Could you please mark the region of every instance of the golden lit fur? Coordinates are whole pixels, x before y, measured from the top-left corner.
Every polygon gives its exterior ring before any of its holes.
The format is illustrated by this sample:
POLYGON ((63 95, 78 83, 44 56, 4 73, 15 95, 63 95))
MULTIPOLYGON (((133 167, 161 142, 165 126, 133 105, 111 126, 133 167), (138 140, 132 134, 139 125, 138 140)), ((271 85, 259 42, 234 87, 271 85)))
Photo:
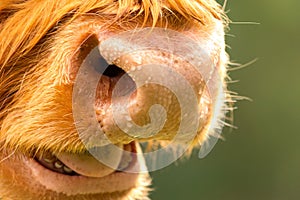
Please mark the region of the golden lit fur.
MULTIPOLYGON (((57 152, 63 151, 77 153, 87 151, 78 136, 73 120, 72 111, 72 90, 75 70, 70 68, 71 64, 77 62, 76 58, 81 55, 79 48, 86 38, 96 32, 119 32, 140 27, 164 27, 183 32, 187 32, 192 29, 198 29, 210 36, 219 20, 223 25, 221 33, 228 23, 221 7, 213 0, 76 0, 1 0, 0 5, 0 146, 0 197, 7 199, 100 199, 146 199, 148 191, 149 180, 142 182, 137 182, 136 187, 131 190, 117 192, 109 194, 89 195, 80 195, 76 197, 68 197, 61 194, 55 194, 51 191, 31 192, 32 186, 28 187, 25 179, 18 178, 25 170, 15 171, 17 167, 8 169, 9 163, 18 158, 18 154, 29 156, 46 151, 57 152)), ((222 66, 226 66, 228 62, 224 44, 215 53, 221 57, 220 61, 222 66)), ((222 76, 226 77, 226 69, 223 68, 222 76)), ((200 135, 202 142, 207 136, 200 135)), ((146 175, 143 180, 149 179, 146 175)))

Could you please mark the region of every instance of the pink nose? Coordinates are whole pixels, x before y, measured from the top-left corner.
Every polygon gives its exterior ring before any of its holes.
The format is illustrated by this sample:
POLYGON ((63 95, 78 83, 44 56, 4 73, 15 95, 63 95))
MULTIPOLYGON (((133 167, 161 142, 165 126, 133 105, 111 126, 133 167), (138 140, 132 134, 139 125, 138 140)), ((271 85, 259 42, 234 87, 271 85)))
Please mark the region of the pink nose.
MULTIPOLYGON (((182 142, 192 141, 196 136, 204 138, 214 111, 214 107, 221 93, 222 81, 214 62, 199 42, 194 41, 177 32, 163 29, 145 30, 116 35, 101 42, 98 49, 94 49, 84 62, 82 68, 86 67, 90 70, 79 71, 75 85, 80 85, 81 90, 85 88, 95 91, 95 95, 79 97, 75 91, 75 101, 82 101, 81 105, 92 105, 90 111, 95 112, 98 122, 94 124, 95 128, 89 135, 85 132, 82 136, 94 146, 97 140, 105 143, 103 138, 107 137, 112 143, 128 143, 134 140, 144 141, 151 139, 171 141, 175 139, 182 142), (88 102, 89 98, 94 103, 88 102)), ((86 126, 92 127, 88 122, 86 126)))

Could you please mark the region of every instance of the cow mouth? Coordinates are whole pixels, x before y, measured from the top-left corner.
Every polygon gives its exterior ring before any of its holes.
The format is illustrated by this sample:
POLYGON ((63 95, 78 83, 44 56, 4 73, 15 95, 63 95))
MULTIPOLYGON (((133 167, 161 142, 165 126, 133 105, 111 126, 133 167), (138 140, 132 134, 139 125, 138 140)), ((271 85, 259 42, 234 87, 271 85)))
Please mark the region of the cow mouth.
POLYGON ((64 153, 56 154, 46 153, 42 155, 31 158, 24 157, 24 163, 30 171, 32 181, 34 185, 38 184, 50 191, 57 193, 60 193, 68 195, 100 194, 131 190, 136 187, 137 181, 147 176, 147 170, 140 146, 137 142, 132 142, 125 145, 119 145, 123 152, 117 159, 113 157, 116 161, 116 166, 107 166, 88 153, 80 154, 64 153))
POLYGON ((136 155, 136 149, 135 142, 131 142, 130 144, 122 145, 124 153, 117 153, 120 155, 106 155, 112 157, 114 166, 107 166, 88 152, 79 154, 67 153, 62 153, 57 155, 50 153, 45 153, 41 156, 36 156, 35 159, 39 164, 45 168, 54 172, 62 175, 73 176, 83 176, 88 177, 99 178, 104 177, 113 173, 118 173, 126 170, 134 165, 137 160, 136 155), (125 153, 130 152, 132 153, 125 153))

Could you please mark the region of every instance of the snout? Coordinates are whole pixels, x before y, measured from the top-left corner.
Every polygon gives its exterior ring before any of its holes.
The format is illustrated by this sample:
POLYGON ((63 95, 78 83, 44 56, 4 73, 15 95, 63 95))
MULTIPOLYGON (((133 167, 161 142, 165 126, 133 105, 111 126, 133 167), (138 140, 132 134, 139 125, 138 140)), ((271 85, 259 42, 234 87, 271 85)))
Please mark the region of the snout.
POLYGON ((220 95, 223 85, 220 68, 214 54, 207 49, 207 44, 193 39, 179 32, 157 28, 153 29, 147 28, 113 35, 100 42, 86 56, 78 71, 73 90, 73 113, 76 126, 80 136, 87 148, 95 146, 101 146, 109 144, 127 144, 133 141, 142 142, 152 140, 170 141, 184 144, 193 142, 195 139, 204 140, 208 131, 208 126, 213 116, 214 106, 220 95))

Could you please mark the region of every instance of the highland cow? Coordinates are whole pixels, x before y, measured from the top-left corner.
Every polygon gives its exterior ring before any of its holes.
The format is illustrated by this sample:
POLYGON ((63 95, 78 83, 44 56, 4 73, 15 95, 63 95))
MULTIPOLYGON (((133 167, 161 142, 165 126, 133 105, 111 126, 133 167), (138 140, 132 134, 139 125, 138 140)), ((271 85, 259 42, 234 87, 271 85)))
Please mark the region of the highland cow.
MULTIPOLYGON (((141 153, 140 142, 148 142, 147 150, 166 146, 173 141, 182 120, 193 116, 193 112, 182 114, 180 101, 171 91, 157 84, 138 85, 138 76, 134 77, 131 73, 138 70, 142 71, 150 64, 166 65, 184 79, 191 87, 195 95, 194 99, 183 100, 191 104, 195 99, 197 105, 194 111, 197 117, 197 122, 191 121, 190 127, 196 124, 196 135, 190 137, 190 132, 176 139, 178 143, 186 144, 185 136, 191 140, 185 154, 202 144, 220 127, 228 106, 229 96, 226 89, 226 69, 229 59, 225 51, 224 33, 227 23, 226 17, 221 6, 213 0, 87 0, 1 0, 0 5, 0 183, 0 200, 53 199, 147 199, 151 180, 147 172, 148 167, 141 153), (87 131, 89 125, 78 125, 82 121, 77 119, 74 112, 77 108, 73 105, 80 97, 74 95, 75 90, 84 87, 78 75, 82 65, 91 67, 94 74, 98 73, 102 76, 97 83, 90 107, 94 109, 94 116, 103 133, 99 139, 93 131, 87 131), (117 119, 113 112, 119 113, 125 107, 130 114, 125 118, 136 126, 144 128, 156 118, 159 124, 161 115, 166 117, 156 133, 150 128, 145 131, 132 131, 128 135, 122 126, 124 118, 117 119), (112 145, 125 151, 121 153, 103 149, 110 165, 103 164, 93 156, 90 150, 99 151, 104 143, 101 137, 109 140, 112 145), (183 59, 174 53, 157 49, 140 49, 135 47, 142 43, 146 46, 172 44, 174 52, 184 52, 188 59, 183 59), (149 114, 154 103, 166 108, 165 112, 149 114), (197 48, 188 46, 186 40, 181 38, 188 38, 207 53, 197 52, 197 48), (126 77, 120 87, 120 93, 113 99, 114 91, 122 77, 126 77), (193 60, 201 58, 205 63, 199 62, 199 70, 193 68, 193 60), (137 48, 128 54, 120 55, 120 51, 137 48), (158 38, 154 40, 147 39, 148 32, 158 38), (97 62, 89 61, 92 51, 97 62), (204 68, 209 62, 213 69, 208 71, 204 68), (169 29, 170 36, 159 37, 169 29), (101 63, 107 63, 105 70, 100 67, 101 63), (117 38, 119 43, 113 43, 111 38, 117 38), (186 48, 192 48, 194 51, 187 52, 186 48), (178 40, 172 40, 172 33, 178 40), (117 53, 118 59, 112 59, 117 53), (125 96, 128 105, 123 102, 125 96), (116 109, 111 105, 115 103, 116 109)), ((174 88, 181 88, 182 84, 164 73, 153 73, 174 88)), ((92 78, 83 75, 83 80, 87 85, 92 78)), ((142 74, 150 79, 151 70, 142 74)), ((81 118, 89 123, 89 117, 85 116, 81 118)), ((189 96, 183 92, 182 98, 189 96)))

